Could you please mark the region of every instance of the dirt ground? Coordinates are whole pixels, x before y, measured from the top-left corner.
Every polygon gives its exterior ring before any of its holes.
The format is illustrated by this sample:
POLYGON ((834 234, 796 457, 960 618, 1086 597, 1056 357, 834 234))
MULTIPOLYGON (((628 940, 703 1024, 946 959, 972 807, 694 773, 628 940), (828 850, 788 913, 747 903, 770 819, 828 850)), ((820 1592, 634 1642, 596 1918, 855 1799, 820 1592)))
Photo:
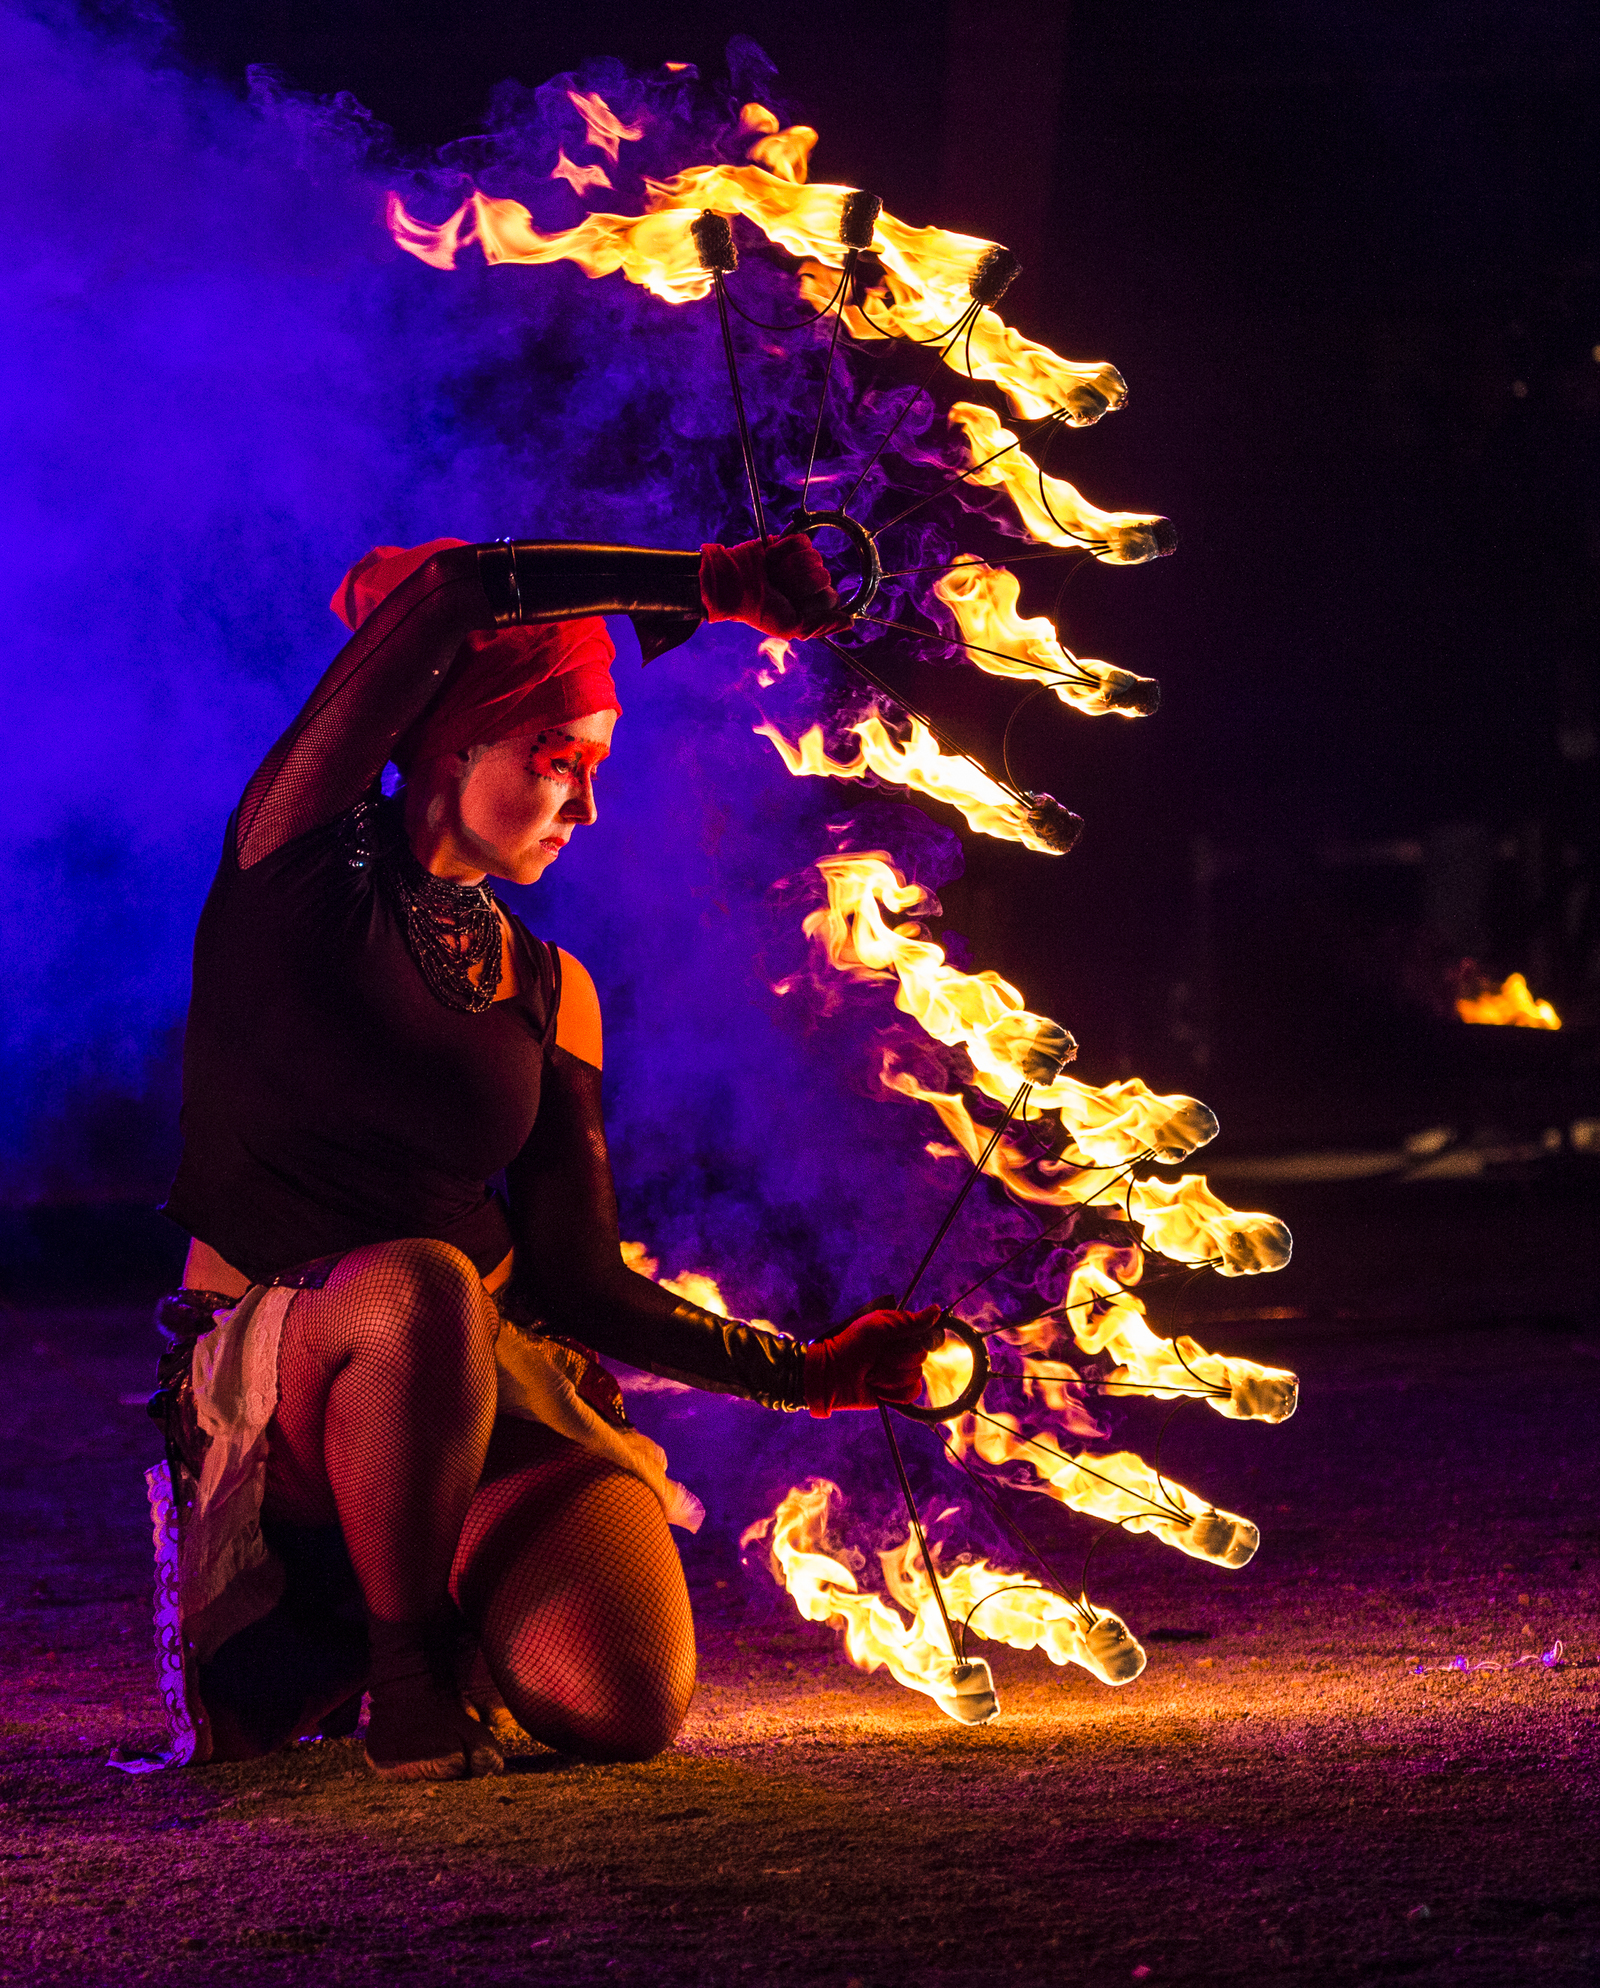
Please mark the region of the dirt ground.
POLYGON ((679 1745, 652 1764, 594 1769, 536 1753, 494 1781, 394 1793, 367 1778, 354 1741, 303 1745, 266 1763, 128 1779, 104 1765, 113 1743, 158 1739, 147 1620, 147 1536, 138 1480, 155 1435, 133 1398, 149 1385, 149 1333, 139 1310, 51 1307, 0 1316, 12 1400, 0 1546, 0 1977, 165 1984, 438 1981, 782 1983, 1021 1983, 1600 1982, 1600 1713, 1599 1334, 1581 1318, 1464 1326, 1433 1318, 1237 1327, 1212 1341, 1298 1367, 1306 1380, 1301 1415, 1278 1431, 1190 1418, 1163 1467, 1261 1521, 1265 1544, 1253 1565, 1232 1577, 1142 1541, 1098 1558, 1090 1589, 1123 1612, 1151 1653, 1145 1677, 1118 1693, 1039 1658, 991 1650, 1004 1716, 984 1730, 961 1729, 883 1676, 857 1675, 716 1532, 686 1544, 702 1651, 702 1685, 679 1745), (1461 1673, 1436 1666, 1547 1650, 1561 1638, 1563 1663, 1461 1673))

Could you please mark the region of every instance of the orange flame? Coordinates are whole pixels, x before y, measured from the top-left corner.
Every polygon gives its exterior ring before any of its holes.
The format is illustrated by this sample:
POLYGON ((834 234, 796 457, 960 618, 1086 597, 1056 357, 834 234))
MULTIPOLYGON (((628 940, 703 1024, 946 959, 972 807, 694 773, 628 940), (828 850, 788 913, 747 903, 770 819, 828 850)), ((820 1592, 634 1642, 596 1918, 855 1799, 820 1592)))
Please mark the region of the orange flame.
MULTIPOLYGON (((818 308, 832 296, 846 253, 839 238, 843 204, 854 189, 805 183, 806 162, 816 134, 805 125, 780 129, 773 114, 754 104, 740 114, 756 164, 695 166, 664 182, 646 181, 647 212, 639 217, 592 213, 577 227, 543 236, 521 204, 474 193, 445 223, 433 225, 414 220, 396 195, 389 195, 388 224, 398 245, 436 268, 450 269, 461 249, 476 241, 488 262, 546 263, 571 259, 593 278, 617 271, 670 303, 684 303, 709 295, 712 281, 700 266, 688 233, 691 221, 704 210, 745 218, 799 262, 801 295, 818 308)), ((934 228, 913 229, 885 211, 878 219, 874 245, 884 274, 868 320, 856 304, 846 310, 846 326, 859 337, 890 335, 925 339, 948 329, 971 307, 970 279, 992 243, 934 228)), ((1088 425, 1124 402, 1127 387, 1107 362, 1074 362, 1024 337, 985 306, 948 362, 997 385, 1023 419, 1056 412, 1072 426, 1088 425)), ((600 98, 569 94, 585 116, 590 142, 615 162, 618 138, 639 138, 642 130, 620 126, 600 98)))
MULTIPOLYGON (((746 1530, 741 1546, 768 1539, 770 1566, 805 1618, 839 1626, 850 1661, 865 1671, 887 1668, 899 1683, 932 1697, 952 1717, 963 1718, 957 1672, 931 1585, 909 1532, 903 1544, 878 1556, 891 1600, 861 1588, 855 1573, 827 1547, 827 1539, 837 1485, 814 1477, 788 1493, 771 1516, 746 1530)), ((1021 1649, 1042 1648, 1055 1664, 1077 1663, 1108 1684, 1130 1683, 1144 1668, 1145 1654, 1119 1617, 1084 1600, 1074 1603, 978 1558, 939 1569, 947 1604, 957 1623, 972 1617, 972 1633, 1021 1649)))
POLYGON ((1045 474, 989 408, 958 401, 949 408, 949 418, 968 438, 974 466, 966 475, 969 482, 1003 489, 1014 505, 1028 534, 1037 541, 1064 546, 1081 545, 1108 564, 1138 565, 1166 555, 1175 548, 1176 538, 1169 521, 1156 515, 1102 511, 1085 500, 1071 484, 1045 474))
MULTIPOLYGON (((1150 1532, 1186 1554, 1232 1569, 1246 1565, 1259 1545, 1259 1531, 1247 1518, 1215 1508, 1129 1452, 1087 1456, 1063 1451, 1055 1431, 1030 1432, 1017 1417, 980 1408, 946 1426, 947 1441, 958 1456, 973 1456, 992 1468, 1026 1463, 1037 1479, 1020 1487, 1043 1493, 1073 1509, 1117 1524, 1129 1532, 1150 1532)), ((929 1355, 924 1371, 930 1399, 952 1400, 970 1374, 970 1354, 950 1340, 929 1355)), ((1053 1383, 1040 1382, 1027 1391, 1048 1408, 1052 1391, 1063 1393, 1067 1384, 1058 1379, 1053 1383)))
POLYGON ((575 227, 545 236, 534 228, 528 210, 513 199, 491 199, 476 190, 455 214, 436 228, 412 219, 396 194, 389 195, 387 214, 391 233, 399 246, 436 268, 452 269, 459 251, 476 242, 487 263, 545 264, 571 259, 591 278, 618 272, 666 302, 680 305, 710 295, 712 279, 702 266, 690 232, 693 214, 685 209, 627 217, 591 212, 575 227))
MULTIPOLYGON (((1136 1394, 1171 1399, 1202 1394, 1213 1410, 1226 1418, 1280 1423, 1293 1415, 1298 1403, 1298 1380, 1291 1372, 1210 1353, 1187 1335, 1166 1341, 1151 1329, 1141 1300, 1129 1287, 1142 1274, 1142 1251, 1092 1241, 1081 1250, 1061 1304, 1040 1318, 1000 1331, 996 1337, 1032 1359, 1048 1361, 1067 1337, 1086 1354, 1106 1353, 1117 1363, 1098 1391, 1114 1396, 1136 1394)), ((1042 1377, 1025 1382, 1025 1391, 1052 1409, 1064 1388, 1061 1380, 1042 1377)))
POLYGON ((1154 682, 1095 659, 1081 658, 1066 651, 1048 617, 1023 618, 1016 610, 1021 587, 1015 573, 973 559, 955 566, 936 580, 931 592, 951 612, 963 641, 975 645, 971 660, 986 673, 1051 683, 1058 698, 1086 715, 1142 716, 1153 708, 1154 682))
MULTIPOLYGON (((817 864, 828 889, 828 907, 808 914, 802 929, 825 950, 830 966, 853 979, 896 983, 895 1003, 940 1044, 964 1050, 974 1069, 970 1087, 997 1103, 1008 1103, 1025 1080, 1033 1082, 1028 1114, 1052 1114, 1064 1135, 1060 1153, 1041 1161, 1003 1140, 990 1157, 988 1169, 1012 1194, 1033 1204, 1064 1207, 1085 1201, 1120 1206, 1162 1253, 1238 1276, 1280 1267, 1290 1256, 1289 1231, 1274 1216, 1230 1210, 1200 1177, 1119 1179, 1131 1164, 1151 1157, 1165 1163, 1181 1160, 1216 1135, 1217 1120, 1197 1099, 1156 1094, 1137 1077, 1095 1088, 1051 1070, 1076 1047, 1060 1024, 1027 1010, 1019 991, 992 970, 972 975, 951 967, 919 922, 890 923, 885 911, 937 915, 939 902, 921 886, 906 884, 881 852, 822 857, 817 864)), ((885 1086, 932 1106, 970 1160, 976 1161, 985 1141, 961 1094, 932 1092, 889 1054, 882 1069, 885 1086)))
MULTIPOLYGON (((658 1283, 662 1288, 719 1317, 733 1317, 715 1279, 704 1273, 691 1270, 674 1277, 661 1277, 659 1260, 650 1255, 646 1245, 625 1240, 620 1245, 622 1258, 627 1268, 658 1283)), ((759 1330, 774 1332, 779 1329, 763 1318, 744 1321, 759 1330)))
POLYGON ((776 176, 795 184, 803 184, 807 178, 810 152, 819 140, 815 128, 802 125, 780 129, 779 120, 771 111, 754 102, 742 107, 740 118, 741 128, 756 135, 747 148, 747 156, 776 176))
POLYGON ((1471 997, 1460 997, 1456 1003, 1457 1013, 1463 1022, 1476 1025, 1495 1025, 1552 1030, 1562 1027, 1560 1016, 1549 1001, 1533 997, 1524 974, 1512 973, 1499 987, 1471 997))
POLYGON ((612 182, 602 166, 580 166, 567 159, 564 148, 558 150, 558 162, 549 177, 563 180, 580 196, 591 186, 611 188, 612 182))
POLYGON ((1041 853, 1060 854, 1030 826, 1028 809, 968 759, 943 753, 929 728, 919 720, 910 720, 910 735, 904 742, 895 738, 876 712, 848 728, 861 743, 855 759, 837 762, 826 753, 822 725, 813 726, 792 745, 770 721, 753 728, 772 742, 792 775, 860 779, 870 774, 957 808, 975 831, 1019 843, 1041 853))
POLYGON ((643 135, 643 127, 623 125, 598 93, 584 94, 569 90, 567 97, 585 120, 587 144, 603 153, 614 163, 618 163, 621 141, 637 142, 643 135))

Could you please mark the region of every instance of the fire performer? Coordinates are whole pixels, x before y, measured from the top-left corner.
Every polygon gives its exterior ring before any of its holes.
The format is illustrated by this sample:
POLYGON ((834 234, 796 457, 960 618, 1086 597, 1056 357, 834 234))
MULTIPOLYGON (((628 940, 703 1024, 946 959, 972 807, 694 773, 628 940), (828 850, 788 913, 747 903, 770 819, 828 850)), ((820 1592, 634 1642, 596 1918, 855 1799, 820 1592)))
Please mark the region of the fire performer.
POLYGON ((588 1759, 646 1758, 672 1741, 691 1699, 696 1664, 688 1593, 667 1523, 698 1524, 698 1505, 666 1476, 664 1454, 629 1424, 601 1354, 701 1387, 815 1415, 915 1398, 936 1314, 875 1311, 810 1344, 701 1311, 624 1267, 601 1113, 601 1016, 590 974, 500 906, 485 879, 535 882, 596 813, 594 782, 620 712, 603 612, 633 612, 648 658, 709 617, 792 637, 838 625, 838 599, 808 538, 690 553, 436 541, 414 549, 378 548, 348 573, 332 603, 354 635, 247 785, 199 924, 184 1065, 183 1154, 166 1211, 192 1235, 183 1288, 159 1312, 173 1344, 153 1406, 165 1422, 168 1460, 149 1475, 158 1542, 158 1653, 174 1740, 162 1763, 256 1757, 305 1732, 353 1730, 362 1689, 371 1693, 366 1759, 386 1780, 449 1779, 498 1771, 505 1709, 538 1741, 588 1759), (392 760, 404 785, 385 799, 379 776, 392 760))

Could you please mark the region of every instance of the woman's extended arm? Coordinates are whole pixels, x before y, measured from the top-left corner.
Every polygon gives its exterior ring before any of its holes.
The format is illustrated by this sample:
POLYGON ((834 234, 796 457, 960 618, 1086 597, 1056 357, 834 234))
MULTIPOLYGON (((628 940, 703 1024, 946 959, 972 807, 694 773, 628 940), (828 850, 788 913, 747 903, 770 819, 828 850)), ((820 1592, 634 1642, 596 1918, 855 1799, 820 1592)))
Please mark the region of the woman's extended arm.
POLYGON ((807 1407, 805 1349, 802 1343, 705 1312, 624 1266, 621 1256, 617 1204, 604 1135, 600 1070, 558 1045, 547 1059, 539 1117, 523 1151, 507 1170, 516 1266, 513 1281, 518 1297, 553 1330, 573 1336, 602 1354, 701 1388, 739 1394, 779 1409, 807 1407))
POLYGON ((515 1251, 514 1298, 545 1323, 605 1354, 705 1390, 733 1393, 779 1409, 807 1408, 814 1415, 916 1399, 924 1354, 944 1336, 935 1312, 871 1311, 826 1339, 806 1343, 708 1313, 628 1269, 621 1259, 616 1197, 607 1153, 601 1107, 601 1022, 593 982, 582 966, 563 951, 556 1043, 546 1062, 539 1117, 523 1151, 507 1170, 515 1251))

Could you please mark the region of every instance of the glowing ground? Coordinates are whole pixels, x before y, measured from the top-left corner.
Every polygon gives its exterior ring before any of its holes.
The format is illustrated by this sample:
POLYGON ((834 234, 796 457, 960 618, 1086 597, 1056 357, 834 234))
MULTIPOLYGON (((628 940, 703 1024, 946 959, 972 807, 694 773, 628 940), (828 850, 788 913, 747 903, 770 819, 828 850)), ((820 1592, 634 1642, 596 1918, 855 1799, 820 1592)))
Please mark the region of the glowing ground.
POLYGON ((113 1741, 155 1738, 137 1469, 153 1454, 151 1424, 119 1398, 148 1384, 137 1312, 5 1312, 12 1438, 3 1473, 0 1977, 188 1984, 388 1980, 782 1982, 1234 1983, 1242 1981, 1593 1982, 1600 1977, 1600 1875, 1595 1810, 1600 1722, 1600 1541, 1595 1512, 1600 1334, 1580 1317, 1477 1330, 1399 1318, 1385 1328, 1292 1326, 1233 1347, 1301 1369, 1306 1403, 1289 1429, 1259 1432, 1198 1415, 1172 1432, 1170 1468, 1260 1517, 1267 1540, 1254 1566, 1230 1578, 1141 1542, 1098 1560, 1093 1584, 1148 1642, 1148 1673, 1120 1694, 1036 1659, 992 1651, 1005 1717, 983 1731, 960 1730, 885 1679, 856 1676, 716 1539, 690 1545, 704 1680, 681 1745, 653 1765, 592 1769, 531 1757, 504 1780, 394 1795, 366 1779, 353 1742, 299 1748, 269 1762, 128 1781, 102 1765, 113 1741), (1564 1638, 1565 1667, 1411 1676, 1410 1666, 1543 1650, 1564 1638))

